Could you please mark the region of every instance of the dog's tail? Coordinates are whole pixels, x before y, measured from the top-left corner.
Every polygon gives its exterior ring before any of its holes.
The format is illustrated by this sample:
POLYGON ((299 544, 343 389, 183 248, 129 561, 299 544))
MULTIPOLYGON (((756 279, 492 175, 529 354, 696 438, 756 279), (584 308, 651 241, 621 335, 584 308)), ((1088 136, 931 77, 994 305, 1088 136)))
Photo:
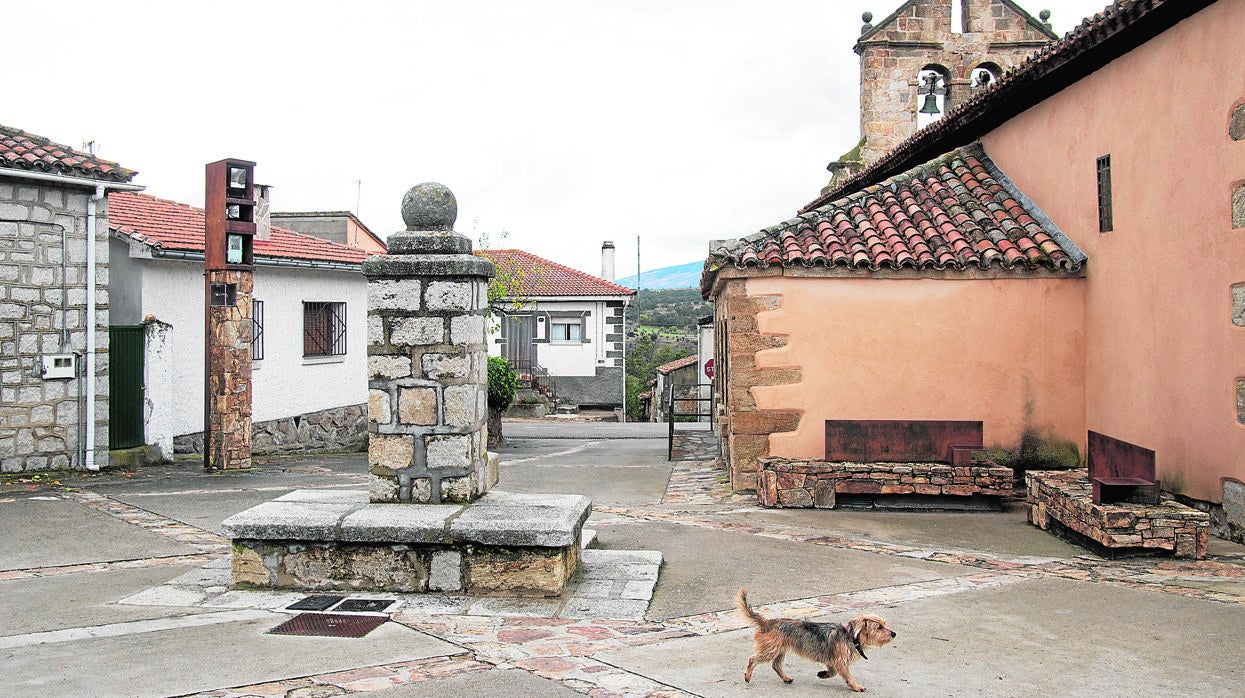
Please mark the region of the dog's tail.
POLYGON ((762 626, 767 619, 754 611, 748 604, 746 594, 746 589, 741 588, 737 598, 738 606, 741 612, 747 617, 751 624, 758 626, 762 626))

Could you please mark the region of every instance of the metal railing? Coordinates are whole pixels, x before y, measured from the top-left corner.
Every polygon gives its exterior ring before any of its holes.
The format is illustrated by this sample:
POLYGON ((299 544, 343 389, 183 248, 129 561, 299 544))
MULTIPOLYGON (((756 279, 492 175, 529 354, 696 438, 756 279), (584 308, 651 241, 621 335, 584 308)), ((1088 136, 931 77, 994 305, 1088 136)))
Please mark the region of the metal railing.
POLYGON ((709 430, 713 429, 713 406, 712 383, 692 383, 690 384, 671 384, 668 397, 667 422, 669 426, 667 461, 672 460, 676 422, 702 424, 704 418, 708 418, 709 430))
POLYGON ((520 385, 540 394, 552 401, 556 401, 556 382, 546 369, 539 364, 533 357, 517 359, 510 359, 520 377, 520 385))

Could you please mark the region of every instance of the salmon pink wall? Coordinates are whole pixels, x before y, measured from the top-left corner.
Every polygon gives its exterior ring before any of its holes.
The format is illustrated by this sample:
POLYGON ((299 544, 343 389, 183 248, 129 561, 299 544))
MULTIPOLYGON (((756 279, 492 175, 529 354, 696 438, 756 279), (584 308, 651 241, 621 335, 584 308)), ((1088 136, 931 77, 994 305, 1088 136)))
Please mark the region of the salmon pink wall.
POLYGON ((798 431, 770 435, 770 455, 797 458, 822 458, 825 419, 904 419, 983 420, 986 444, 1015 448, 1027 426, 1084 445, 1083 356, 1085 347, 1082 298, 1083 278, 971 280, 770 277, 748 279, 747 295, 781 295, 779 309, 758 314, 760 332, 787 336, 787 346, 756 353, 757 368, 799 368, 804 379, 796 385, 752 387, 758 409, 796 409, 804 411, 798 431))
POLYGON ((1163 488, 1204 500, 1221 502, 1223 476, 1245 481, 1245 427, 1238 422, 1236 380, 1245 376, 1245 330, 1231 322, 1231 286, 1245 281, 1245 230, 1232 230, 1231 193, 1245 178, 1245 141, 1232 141, 1227 131, 1233 108, 1245 100, 1245 2, 1226 0, 1213 5, 996 129, 981 140, 989 156, 1086 254, 1086 428, 1155 450, 1163 488), (1108 152, 1112 157, 1114 232, 1098 233, 1095 160, 1108 152))

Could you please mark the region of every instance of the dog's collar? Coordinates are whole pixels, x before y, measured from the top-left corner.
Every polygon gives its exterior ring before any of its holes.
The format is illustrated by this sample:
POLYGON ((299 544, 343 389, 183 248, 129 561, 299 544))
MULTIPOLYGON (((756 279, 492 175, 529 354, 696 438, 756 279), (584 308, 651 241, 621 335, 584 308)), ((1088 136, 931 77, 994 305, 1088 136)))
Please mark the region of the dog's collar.
POLYGON ((864 652, 858 636, 853 630, 850 622, 843 626, 852 642, 856 651, 858 652, 863 659, 867 660, 868 658, 864 652))

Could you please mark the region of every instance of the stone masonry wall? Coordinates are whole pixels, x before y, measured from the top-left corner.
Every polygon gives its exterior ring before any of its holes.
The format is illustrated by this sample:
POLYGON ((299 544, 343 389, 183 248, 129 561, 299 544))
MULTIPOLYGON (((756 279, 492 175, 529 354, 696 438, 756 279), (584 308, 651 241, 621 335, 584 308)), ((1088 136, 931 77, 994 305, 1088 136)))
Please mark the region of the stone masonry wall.
MULTIPOLYGON (((79 434, 80 410, 87 389, 82 378, 46 379, 41 375, 42 355, 56 353, 86 354, 86 294, 87 190, 3 178, 0 173, 0 470, 10 472, 82 468, 79 434)), ((108 263, 107 225, 101 225, 96 248, 96 425, 95 464, 107 467, 108 417, 108 263)), ((101 221, 106 217, 106 201, 97 204, 101 221)), ((87 367, 79 364, 79 374, 87 367)))
POLYGON ((758 330, 757 315, 761 312, 779 307, 780 299, 774 296, 747 296, 745 279, 727 279, 715 299, 716 331, 723 350, 718 355, 727 359, 719 368, 722 382, 717 386, 721 391, 724 410, 720 427, 723 438, 723 453, 729 466, 732 489, 736 492, 754 491, 757 487, 758 459, 769 454, 769 435, 776 432, 793 431, 798 428, 801 413, 793 410, 763 410, 758 408, 751 389, 757 386, 799 383, 801 376, 799 369, 767 369, 755 367, 755 354, 761 350, 785 346, 785 338, 764 335, 758 330))
MULTIPOLYGON (((358 404, 266 421, 252 423, 252 455, 307 451, 360 451, 366 449, 367 439, 366 405, 358 404)), ((202 453, 203 443, 203 432, 177 436, 174 440, 174 453, 202 453)))
POLYGON ((757 500, 764 507, 802 507, 835 508, 836 494, 925 495, 970 496, 977 495, 1002 497, 1012 494, 1014 478, 1013 469, 992 464, 957 466, 943 463, 835 462, 796 459, 762 458, 757 500))
POLYGON ((236 302, 229 305, 209 305, 209 326, 211 334, 208 349, 208 360, 211 366, 208 388, 208 414, 211 421, 211 441, 205 453, 205 467, 213 469, 242 469, 250 467, 252 448, 252 371, 251 356, 253 275, 250 271, 228 270, 208 270, 210 283, 236 286, 236 302))

